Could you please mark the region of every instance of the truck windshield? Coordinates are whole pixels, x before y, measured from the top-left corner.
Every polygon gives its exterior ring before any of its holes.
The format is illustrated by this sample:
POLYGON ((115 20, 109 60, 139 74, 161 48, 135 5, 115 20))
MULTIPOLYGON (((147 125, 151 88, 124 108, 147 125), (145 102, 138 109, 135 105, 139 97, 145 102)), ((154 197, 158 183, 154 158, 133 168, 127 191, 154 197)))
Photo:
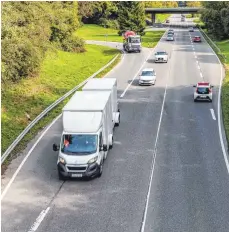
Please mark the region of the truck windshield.
POLYGON ((133 43, 140 43, 141 42, 140 38, 130 38, 130 42, 133 43))
POLYGON ((98 136, 96 135, 71 134, 65 134, 62 139, 61 150, 63 153, 68 154, 82 155, 95 153, 97 149, 98 140, 98 136))
POLYGON ((156 55, 166 55, 166 52, 157 52, 156 55))

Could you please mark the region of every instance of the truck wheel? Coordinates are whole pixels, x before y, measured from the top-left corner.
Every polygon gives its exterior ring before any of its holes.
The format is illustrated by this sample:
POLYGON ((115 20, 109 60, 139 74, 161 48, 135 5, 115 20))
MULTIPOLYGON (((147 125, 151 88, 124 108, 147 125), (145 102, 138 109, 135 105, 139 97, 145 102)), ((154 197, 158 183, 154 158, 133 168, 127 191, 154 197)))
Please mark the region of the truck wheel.
POLYGON ((99 179, 102 175, 103 169, 103 160, 99 167, 99 172, 97 176, 99 179))
POLYGON ((120 123, 120 112, 119 114, 118 121, 119 122, 115 123, 115 127, 118 127, 120 123))
POLYGON ((58 170, 58 174, 59 180, 64 181, 68 178, 64 177, 58 170))
POLYGON ((113 148, 113 135, 112 137, 112 144, 110 146, 109 144, 109 149, 112 149, 113 148))

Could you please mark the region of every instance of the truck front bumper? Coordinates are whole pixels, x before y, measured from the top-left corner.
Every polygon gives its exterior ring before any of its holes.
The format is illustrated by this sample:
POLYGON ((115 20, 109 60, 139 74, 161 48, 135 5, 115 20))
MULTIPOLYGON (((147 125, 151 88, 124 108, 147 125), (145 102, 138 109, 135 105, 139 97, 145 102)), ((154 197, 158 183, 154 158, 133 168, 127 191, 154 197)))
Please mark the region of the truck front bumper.
POLYGON ((73 171, 69 172, 66 167, 67 166, 59 162, 57 166, 58 170, 58 171, 63 177, 68 178, 78 178, 89 177, 93 177, 97 175, 99 173, 100 169, 99 165, 97 163, 89 164, 85 172, 81 172, 73 171))

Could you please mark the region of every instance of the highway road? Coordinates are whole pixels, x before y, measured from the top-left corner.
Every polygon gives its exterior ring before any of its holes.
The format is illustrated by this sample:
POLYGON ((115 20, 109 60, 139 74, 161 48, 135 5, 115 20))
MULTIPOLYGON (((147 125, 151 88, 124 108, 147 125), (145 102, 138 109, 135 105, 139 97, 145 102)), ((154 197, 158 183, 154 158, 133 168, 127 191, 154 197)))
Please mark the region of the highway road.
MULTIPOLYGON (((89 181, 71 180, 63 182, 58 180, 56 164, 57 154, 52 151, 52 143, 59 142, 62 129, 61 117, 50 127, 35 147, 5 194, 2 200, 2 232, 92 232, 96 231, 103 232, 229 232, 229 175, 218 132, 218 117, 217 113, 218 91, 221 75, 221 69, 217 58, 206 42, 195 44, 191 43, 191 37, 201 33, 197 31, 189 33, 187 29, 175 29, 175 41, 167 42, 163 36, 156 49, 165 49, 169 54, 169 62, 164 64, 154 64, 151 59, 153 50, 145 48, 142 53, 136 53, 125 54, 123 60, 107 77, 117 77, 121 114, 121 125, 115 130, 114 147, 110 152, 105 163, 102 177, 89 181), (193 103, 193 85, 202 80, 211 82, 215 86, 213 103, 193 103), (136 76, 144 67, 153 67, 157 74, 157 81, 155 86, 139 86, 136 76)), ((5 177, 3 191, 13 172, 7 171, 5 177)), ((10 166, 13 170, 15 165, 13 162, 10 166)), ((170 19, 176 21, 176 17, 170 19)))

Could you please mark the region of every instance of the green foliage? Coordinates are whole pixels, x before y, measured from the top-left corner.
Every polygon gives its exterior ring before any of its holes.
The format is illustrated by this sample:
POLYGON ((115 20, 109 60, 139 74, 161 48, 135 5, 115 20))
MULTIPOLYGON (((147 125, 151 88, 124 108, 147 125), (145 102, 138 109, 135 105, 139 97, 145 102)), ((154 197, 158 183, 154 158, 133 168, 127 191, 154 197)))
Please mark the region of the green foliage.
POLYGON ((119 33, 120 34, 128 30, 131 30, 137 32, 138 34, 142 34, 144 33, 145 25, 145 7, 143 2, 127 1, 120 1, 118 5, 118 20, 120 28, 119 33))
POLYGON ((63 40, 62 39, 61 47, 63 51, 72 52, 85 52, 84 43, 84 41, 83 40, 79 38, 74 36, 69 36, 71 37, 68 37, 63 40))
POLYGON ((146 8, 167 8, 174 7, 178 7, 178 3, 175 1, 145 1, 144 4, 146 8))
POLYGON ((77 6, 77 2, 3 2, 2 5, 2 82, 10 81, 14 82, 26 77, 35 75, 39 70, 41 62, 44 58, 46 51, 51 48, 54 44, 58 44, 61 49, 75 51, 82 50, 84 45, 81 40, 71 38, 71 35, 79 26, 77 6), (71 48, 66 45, 73 41, 71 48))
POLYGON ((80 2, 78 3, 79 7, 79 14, 83 22, 88 24, 92 23, 97 24, 101 23, 98 21, 103 18, 109 20, 117 19, 117 12, 118 8, 117 7, 117 3, 109 1, 95 1, 89 2, 91 1, 88 1, 84 2, 80 2))
POLYGON ((200 1, 187 1, 186 3, 186 7, 201 7, 202 5, 200 1))
POLYGON ((207 30, 211 35, 218 39, 225 39, 229 38, 229 2, 220 1, 216 2, 217 1, 214 1, 210 2, 204 2, 201 4, 205 7, 202 11, 201 19, 204 23, 207 30))
MULTIPOLYGON (((112 59, 120 51, 107 47, 92 45, 86 45, 87 52, 83 53, 71 53, 60 51, 56 53, 48 51, 44 60, 41 66, 41 71, 39 77, 23 79, 14 84, 6 83, 2 84, 2 106, 1 110, 2 130, 2 152, 4 152, 7 148, 23 130, 28 125, 29 121, 26 116, 27 112, 32 120, 48 106, 68 91, 98 70, 112 59)), ((60 109, 56 112, 60 114, 60 109)))
POLYGON ((98 24, 102 26, 102 27, 116 29, 118 30, 119 28, 119 24, 117 20, 110 20, 105 18, 101 18, 100 17, 99 22, 98 24))

